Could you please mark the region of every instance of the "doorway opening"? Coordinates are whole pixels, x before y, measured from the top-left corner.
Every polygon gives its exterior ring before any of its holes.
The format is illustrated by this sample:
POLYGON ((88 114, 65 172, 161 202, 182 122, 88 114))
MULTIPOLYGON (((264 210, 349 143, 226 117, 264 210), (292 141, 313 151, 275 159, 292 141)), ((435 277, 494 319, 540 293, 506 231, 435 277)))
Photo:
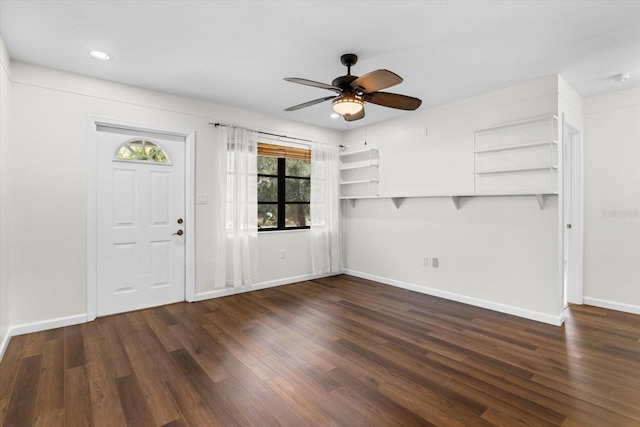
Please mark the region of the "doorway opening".
POLYGON ((565 309, 570 303, 577 304, 583 304, 583 160, 582 135, 580 131, 565 122, 563 126, 563 210, 562 217, 563 231, 562 235, 563 247, 563 301, 565 309))

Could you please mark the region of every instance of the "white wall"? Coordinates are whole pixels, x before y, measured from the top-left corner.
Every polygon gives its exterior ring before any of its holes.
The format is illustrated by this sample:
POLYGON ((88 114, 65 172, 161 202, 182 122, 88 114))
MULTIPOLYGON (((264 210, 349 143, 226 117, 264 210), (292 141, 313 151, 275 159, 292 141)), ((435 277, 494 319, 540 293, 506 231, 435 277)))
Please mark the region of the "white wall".
POLYGON ((8 159, 6 153, 9 137, 9 110, 11 85, 10 84, 10 61, 2 39, 0 37, 0 359, 3 351, 3 340, 7 334, 10 324, 9 313, 9 282, 8 265, 6 256, 9 248, 7 236, 9 228, 7 195, 9 182, 6 175, 8 159))
POLYGON ((586 303, 640 314, 640 268, 638 264, 640 257, 640 88, 636 88, 584 99, 585 147, 585 233, 584 299, 586 303))
MULTIPOLYGON (((99 116, 139 123, 196 130, 196 193, 215 197, 214 177, 216 130, 209 122, 231 123, 271 132, 327 142, 339 142, 341 137, 338 133, 280 120, 251 112, 183 98, 20 63, 12 63, 12 139, 6 150, 12 161, 7 167, 6 175, 12 186, 7 204, 11 207, 11 226, 8 243, 12 252, 2 255, 8 259, 11 288, 11 309, 10 320, 12 326, 79 315, 86 313, 87 169, 88 116, 99 116)), ((307 232, 260 235, 260 281, 284 279, 312 273, 306 256, 308 248, 307 232), (290 256, 273 263, 268 262, 283 247, 290 256)), ((214 257, 211 240, 214 228, 215 210, 212 203, 205 205, 196 205, 196 294, 206 295, 213 290, 212 261, 214 257)))
MULTIPOLYGON (((459 211, 447 198, 409 198, 397 210, 389 199, 357 200, 354 208, 343 202, 344 223, 345 267, 355 274, 551 323, 559 323, 562 315, 562 294, 557 196, 550 196, 543 211, 539 210, 535 196, 479 197, 462 199, 459 211), (431 267, 432 257, 439 257, 439 268, 431 267), (423 266, 423 256, 429 257, 429 267, 423 266)), ((473 130, 503 123, 558 113, 558 77, 552 76, 439 107, 417 111, 392 121, 366 127, 367 147, 380 149, 380 194, 390 196, 441 194, 472 194, 474 190, 473 130)), ((344 139, 350 150, 364 149, 365 133, 361 129, 348 132, 344 139)))

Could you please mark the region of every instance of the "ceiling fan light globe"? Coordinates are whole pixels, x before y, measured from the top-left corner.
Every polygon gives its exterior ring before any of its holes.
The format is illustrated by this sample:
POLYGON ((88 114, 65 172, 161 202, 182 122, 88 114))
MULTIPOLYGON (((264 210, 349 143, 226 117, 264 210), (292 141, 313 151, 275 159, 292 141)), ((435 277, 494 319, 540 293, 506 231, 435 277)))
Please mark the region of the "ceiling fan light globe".
POLYGON ((343 96, 333 100, 332 105, 335 112, 343 116, 348 116, 356 114, 360 112, 364 107, 364 102, 360 99, 354 96, 343 96))

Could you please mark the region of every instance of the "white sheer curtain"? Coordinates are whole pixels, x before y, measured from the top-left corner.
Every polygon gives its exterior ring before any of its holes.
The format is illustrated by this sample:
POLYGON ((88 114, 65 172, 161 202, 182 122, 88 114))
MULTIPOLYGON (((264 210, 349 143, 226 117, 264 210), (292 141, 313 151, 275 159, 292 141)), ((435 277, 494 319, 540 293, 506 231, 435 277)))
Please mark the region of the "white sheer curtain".
POLYGON ((339 155, 338 147, 328 144, 312 143, 311 152, 311 246, 312 268, 313 274, 340 273, 342 266, 342 247, 340 221, 339 155))
POLYGON ((255 133, 241 128, 219 126, 218 137, 218 162, 217 173, 218 193, 220 197, 218 201, 218 228, 215 236, 216 248, 216 257, 214 279, 216 288, 227 287, 237 287, 257 282, 257 141, 255 133))

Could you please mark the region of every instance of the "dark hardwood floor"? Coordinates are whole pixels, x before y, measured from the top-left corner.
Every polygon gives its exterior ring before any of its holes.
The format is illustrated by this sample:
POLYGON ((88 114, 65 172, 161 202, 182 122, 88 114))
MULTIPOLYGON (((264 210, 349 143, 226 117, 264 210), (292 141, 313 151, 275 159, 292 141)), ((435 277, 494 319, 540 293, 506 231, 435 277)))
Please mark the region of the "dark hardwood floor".
POLYGON ((0 368, 0 418, 5 426, 278 426, 401 426, 424 425, 463 426, 640 426, 640 316, 584 306, 570 307, 564 327, 555 327, 346 276, 338 276, 191 304, 183 303, 102 318, 90 323, 12 338, 0 368))

